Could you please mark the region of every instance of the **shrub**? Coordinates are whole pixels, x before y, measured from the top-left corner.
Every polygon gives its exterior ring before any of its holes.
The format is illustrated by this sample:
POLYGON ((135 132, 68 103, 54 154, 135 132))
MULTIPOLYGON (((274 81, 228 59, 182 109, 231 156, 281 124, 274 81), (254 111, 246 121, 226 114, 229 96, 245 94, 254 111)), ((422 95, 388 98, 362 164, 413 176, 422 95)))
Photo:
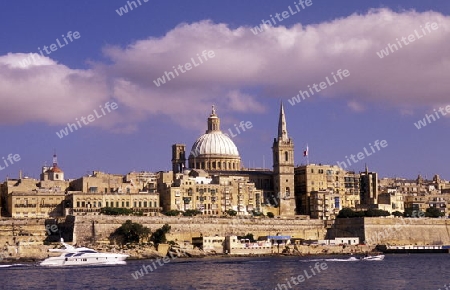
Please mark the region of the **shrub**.
POLYGON ((432 207, 428 208, 427 207, 425 214, 426 217, 437 218, 443 216, 444 216, 444 212, 443 214, 439 209, 432 207))
POLYGON ((226 213, 230 216, 236 216, 237 215, 237 211, 230 209, 231 210, 227 210, 226 213))
POLYGON ((102 214, 109 215, 129 215, 133 214, 133 210, 131 209, 123 208, 119 208, 105 207, 100 209, 100 213, 102 214))
POLYGON ((349 208, 343 208, 343 209, 339 211, 337 218, 343 218, 364 217, 373 217, 388 216, 391 214, 387 211, 378 209, 370 209, 366 211, 354 211, 353 209, 349 208))
POLYGON ((150 229, 138 223, 134 223, 130 220, 127 220, 126 222, 121 225, 121 227, 117 228, 111 235, 112 238, 119 237, 121 237, 122 241, 123 244, 132 243, 139 243, 140 240, 145 238, 149 236, 150 232, 150 229))
POLYGON ((271 212, 267 212, 267 216, 270 218, 274 218, 274 214, 271 212))
POLYGON ((197 210, 187 209, 189 210, 187 210, 183 212, 183 216, 195 216, 202 213, 201 211, 197 210))
POLYGON ((164 213, 166 216, 178 216, 180 213, 180 211, 176 210, 170 210, 164 213))
POLYGON ((165 243, 167 242, 166 235, 166 234, 170 232, 171 227, 167 224, 153 232, 150 238, 151 241, 157 246, 158 244, 165 243))

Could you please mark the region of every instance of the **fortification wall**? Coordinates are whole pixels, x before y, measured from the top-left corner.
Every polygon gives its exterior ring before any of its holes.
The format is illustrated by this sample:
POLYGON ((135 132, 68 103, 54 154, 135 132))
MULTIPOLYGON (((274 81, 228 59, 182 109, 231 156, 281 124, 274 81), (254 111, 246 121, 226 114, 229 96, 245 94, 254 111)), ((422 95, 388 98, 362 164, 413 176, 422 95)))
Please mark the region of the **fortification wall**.
POLYGON ((280 234, 283 235, 289 235, 294 238, 313 239, 324 239, 326 232, 322 221, 318 220, 280 219, 235 218, 231 219, 227 218, 182 217, 137 217, 115 216, 77 216, 75 221, 74 234, 74 242, 82 244, 91 243, 109 243, 109 236, 128 219, 144 225, 153 231, 168 223, 171 227, 171 231, 167 238, 176 241, 192 241, 192 237, 207 236, 244 235, 251 232, 254 236, 263 236, 280 234))
POLYGON ((327 237, 331 238, 338 237, 346 237, 357 236, 361 240, 373 245, 379 244, 402 245, 407 245, 411 244, 424 245, 432 244, 439 245, 450 245, 450 219, 420 218, 398 218, 390 217, 388 218, 355 218, 337 219, 335 224, 328 230, 327 237))

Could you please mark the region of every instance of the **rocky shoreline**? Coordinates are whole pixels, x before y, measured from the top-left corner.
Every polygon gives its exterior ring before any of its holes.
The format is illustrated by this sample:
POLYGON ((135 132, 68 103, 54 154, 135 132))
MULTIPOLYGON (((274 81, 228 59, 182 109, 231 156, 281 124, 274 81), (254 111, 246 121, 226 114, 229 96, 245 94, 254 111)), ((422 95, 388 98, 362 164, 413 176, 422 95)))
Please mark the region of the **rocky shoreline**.
MULTIPOLYGON (((171 254, 180 258, 193 258, 197 259, 204 258, 218 258, 241 257, 246 257, 250 258, 257 257, 280 256, 297 256, 301 257, 314 256, 321 256, 363 254, 367 253, 372 254, 376 253, 375 248, 367 245, 343 246, 313 245, 291 245, 282 250, 278 253, 277 248, 274 248, 275 253, 266 254, 233 255, 229 254, 205 252, 196 248, 183 248, 179 246, 159 245, 158 249, 148 245, 129 245, 125 246, 103 245, 90 245, 89 247, 102 252, 111 252, 124 253, 131 256, 127 260, 140 260, 161 258, 171 254)), ((48 249, 56 247, 53 246, 43 246, 38 255, 28 255, 25 257, 6 257, 1 260, 0 264, 17 263, 28 263, 39 262, 43 260, 48 256, 48 249)))

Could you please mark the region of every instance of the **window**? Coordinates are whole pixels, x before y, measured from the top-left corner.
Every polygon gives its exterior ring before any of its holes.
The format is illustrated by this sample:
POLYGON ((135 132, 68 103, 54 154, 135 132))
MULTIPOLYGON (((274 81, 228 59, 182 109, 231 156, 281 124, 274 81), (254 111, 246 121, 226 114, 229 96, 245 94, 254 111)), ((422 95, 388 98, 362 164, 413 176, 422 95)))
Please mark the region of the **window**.
POLYGON ((129 205, 129 201, 126 202, 126 207, 127 207, 131 206, 129 205))
POLYGON ((147 207, 147 201, 144 201, 144 207, 147 207))
POLYGON ((109 207, 109 201, 106 201, 106 207, 109 207))
POLYGON ((285 161, 287 162, 289 159, 289 155, 287 151, 285 153, 285 161))

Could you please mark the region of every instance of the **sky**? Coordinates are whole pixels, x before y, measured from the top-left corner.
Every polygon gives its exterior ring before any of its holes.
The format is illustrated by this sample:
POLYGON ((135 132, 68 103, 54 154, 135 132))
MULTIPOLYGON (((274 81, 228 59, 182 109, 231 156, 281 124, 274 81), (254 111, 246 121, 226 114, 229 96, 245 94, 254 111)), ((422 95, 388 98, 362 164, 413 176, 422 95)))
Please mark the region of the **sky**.
POLYGON ((279 106, 282 100, 285 108, 288 134, 295 143, 295 163, 347 164, 349 170, 362 171, 366 165, 382 177, 416 178, 420 174, 428 179, 437 174, 446 180, 450 179, 449 153, 450 99, 450 2, 446 0, 332 1, 284 1, 250 0, 209 1, 203 0, 177 1, 130 1, 40 1, 4 1, 0 14, 0 179, 17 178, 21 169, 26 176, 38 178, 42 165, 50 165, 55 151, 66 178, 77 178, 96 170, 111 173, 124 174, 131 171, 171 170, 171 144, 186 144, 188 152, 197 138, 204 133, 212 104, 221 119, 222 132, 232 132, 244 166, 272 168, 271 147, 277 134, 279 106), (239 134, 236 128, 243 121, 253 125, 239 134), (309 154, 308 160, 302 155, 307 145, 309 154), (384 146, 373 146, 384 140, 384 146), (272 25, 260 26, 265 21, 272 25))

